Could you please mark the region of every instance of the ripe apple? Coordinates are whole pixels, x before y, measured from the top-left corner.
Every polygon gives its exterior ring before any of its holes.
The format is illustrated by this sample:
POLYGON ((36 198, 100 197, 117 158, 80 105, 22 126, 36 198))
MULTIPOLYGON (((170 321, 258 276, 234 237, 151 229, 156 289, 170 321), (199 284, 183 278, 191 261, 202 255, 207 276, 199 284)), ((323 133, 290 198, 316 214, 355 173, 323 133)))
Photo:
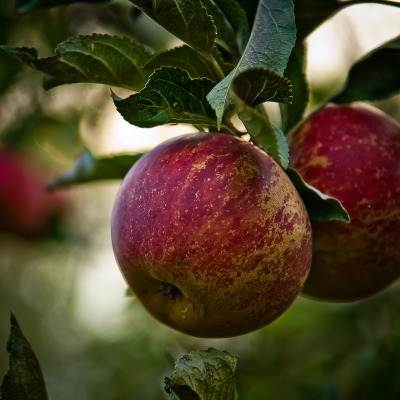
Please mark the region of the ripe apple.
POLYGON ((142 157, 127 174, 116 198, 112 218, 112 242, 117 262, 128 284, 150 314, 167 325, 187 334, 200 337, 230 337, 253 331, 273 321, 285 311, 300 292, 310 267, 312 250, 310 222, 303 203, 291 182, 277 163, 261 149, 239 138, 219 133, 196 133, 182 136, 166 141, 142 157))
POLYGON ((370 106, 361 104, 343 105, 329 104, 310 116, 289 138, 291 153, 291 166, 298 170, 306 182, 323 192, 339 199, 350 215, 351 224, 336 221, 324 222, 313 222, 313 262, 303 293, 321 299, 335 301, 351 301, 367 297, 382 290, 396 280, 400 274, 400 125, 386 114, 370 106))
POLYGON ((30 238, 37 237, 48 234, 55 219, 60 218, 64 215, 67 209, 67 203, 65 197, 59 192, 49 193, 46 189, 46 183, 43 172, 36 162, 21 150, 5 148, 0 149, 0 232, 18 235, 22 237, 30 238))

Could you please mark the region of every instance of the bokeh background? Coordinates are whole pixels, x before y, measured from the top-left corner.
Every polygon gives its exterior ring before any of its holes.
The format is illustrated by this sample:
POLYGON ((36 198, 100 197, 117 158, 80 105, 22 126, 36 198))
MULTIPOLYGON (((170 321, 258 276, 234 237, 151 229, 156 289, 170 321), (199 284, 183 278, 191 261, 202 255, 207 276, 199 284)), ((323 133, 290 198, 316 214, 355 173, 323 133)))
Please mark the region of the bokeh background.
MULTIPOLYGON (((370 299, 350 304, 328 304, 299 297, 286 314, 272 324, 258 331, 238 338, 214 340, 201 340, 180 334, 154 321, 128 292, 113 256, 110 238, 110 221, 112 206, 120 181, 82 185, 62 191, 63 211, 43 234, 29 235, 23 232, 0 232, 0 378, 7 371, 8 359, 5 347, 9 329, 9 312, 14 313, 40 361, 50 400, 126 400, 130 399, 161 400, 166 398, 163 388, 163 378, 171 374, 175 360, 188 351, 210 347, 229 351, 238 356, 237 387, 240 399, 331 400, 400 399, 400 283, 370 299)), ((46 93, 41 86, 41 74, 27 68, 5 53, 0 53, 0 148, 13 147, 23 151, 23 163, 30 171, 32 158, 44 182, 49 182, 60 173, 70 168, 75 158, 87 147, 96 155, 136 152, 149 149, 167 137, 194 130, 190 127, 180 126, 144 130, 133 127, 124 122, 113 106, 107 86, 82 84, 61 86, 46 93)), ((52 55, 57 44, 72 35, 98 32, 123 35, 136 38, 151 48, 162 49, 176 44, 173 38, 143 15, 136 12, 127 0, 115 0, 107 5, 77 4, 16 15, 13 0, 2 0, 0 7, 0 44, 38 48, 41 57, 52 55)), ((354 6, 342 11, 318 28, 308 39, 308 73, 312 94, 311 109, 341 88, 350 64, 377 46, 400 33, 400 9, 373 4, 354 6)), ((400 101, 398 96, 375 104, 400 121, 400 101)))

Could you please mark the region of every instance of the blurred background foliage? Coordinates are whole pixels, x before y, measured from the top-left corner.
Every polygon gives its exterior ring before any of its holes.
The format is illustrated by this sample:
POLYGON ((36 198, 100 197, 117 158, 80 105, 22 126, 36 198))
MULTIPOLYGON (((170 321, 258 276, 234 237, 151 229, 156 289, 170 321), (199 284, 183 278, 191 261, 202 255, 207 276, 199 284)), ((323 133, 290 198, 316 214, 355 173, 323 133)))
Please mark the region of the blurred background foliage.
MULTIPOLYGON (((174 360, 192 350, 211 346, 238 355, 237 386, 240 399, 331 400, 400 399, 400 344, 399 283, 371 299, 350 304, 327 304, 300 297, 282 317, 268 327, 242 337, 221 340, 202 340, 179 334, 151 319, 133 297, 128 295, 112 253, 109 230, 112 203, 120 182, 108 182, 81 186, 66 190, 64 194, 68 206, 58 226, 34 236, 0 231, 0 344, 0 377, 7 371, 8 358, 5 348, 9 327, 9 311, 16 315, 41 364, 50 399, 109 400, 135 399, 164 400, 163 379, 172 372, 174 360)), ((7 54, 0 53, 0 149, 22 149, 27 162, 33 157, 47 181, 68 168, 85 147, 99 154, 143 150, 185 128, 142 130, 126 125, 112 106, 108 88, 97 85, 70 85, 43 92, 40 74, 28 69, 7 54)), ((13 0, 3 0, 0 9, 0 44, 37 47, 41 56, 51 55, 57 43, 75 34, 112 33, 132 37, 157 50, 171 46, 171 37, 138 12, 126 1, 113 1, 108 4, 80 3, 16 15, 13 0)), ((309 38, 308 71, 311 88, 310 109, 340 89, 350 65, 368 51, 399 33, 400 10, 377 5, 351 7, 318 28, 309 38)), ((376 105, 400 120, 399 96, 376 105)))

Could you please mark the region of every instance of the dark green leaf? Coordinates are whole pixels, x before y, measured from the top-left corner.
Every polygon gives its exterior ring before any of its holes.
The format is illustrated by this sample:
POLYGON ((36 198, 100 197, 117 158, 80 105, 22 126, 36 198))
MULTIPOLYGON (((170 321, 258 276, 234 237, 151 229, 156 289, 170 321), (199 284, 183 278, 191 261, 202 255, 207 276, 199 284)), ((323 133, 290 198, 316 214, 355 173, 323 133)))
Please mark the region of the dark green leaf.
POLYGON ((339 103, 349 103, 357 101, 374 101, 387 98, 400 92, 400 36, 382 45, 379 49, 375 49, 351 67, 348 75, 347 80, 341 92, 337 95, 333 97, 332 102, 339 103))
POLYGON ((79 36, 73 37, 57 45, 55 56, 44 58, 38 58, 36 49, 20 48, 5 46, 0 47, 8 53, 14 54, 27 64, 48 75, 45 80, 45 88, 48 89, 60 84, 85 82, 98 83, 138 90, 143 87, 148 76, 142 65, 152 56, 149 52, 134 42, 126 38, 115 36, 95 34, 87 36, 79 36))
POLYGON ((230 107, 232 102, 229 96, 232 81, 236 74, 252 68, 259 67, 272 70, 279 75, 282 75, 286 67, 291 52, 296 40, 296 31, 293 8, 293 4, 291 0, 260 0, 250 38, 241 58, 233 71, 214 87, 207 97, 211 105, 216 111, 218 124, 220 124, 225 110, 230 107))
POLYGON ((75 162, 71 169, 58 177, 49 185, 49 189, 55 189, 66 186, 85 183, 102 180, 123 179, 126 174, 137 160, 143 155, 141 153, 130 155, 117 155, 106 157, 96 158, 89 150, 85 150, 75 161, 75 162))
POLYGON ((258 1, 241 0, 237 0, 239 4, 245 12, 246 14, 249 26, 252 26, 254 22, 255 17, 257 10, 258 5, 258 1))
POLYGON ((299 42, 306 38, 310 33, 327 19, 332 17, 336 13, 342 9, 356 4, 369 3, 376 3, 389 5, 397 7, 400 7, 400 2, 382 0, 382 1, 367 0, 363 1, 357 0, 349 0, 345 1, 339 0, 325 0, 321 1, 315 0, 293 0, 296 13, 296 22, 298 33, 298 40, 299 42))
POLYGON ((340 201, 335 198, 326 195, 320 192, 319 190, 308 184, 304 181, 299 173, 295 169, 288 168, 286 172, 302 198, 304 202, 309 215, 310 219, 316 221, 327 221, 336 220, 346 222, 350 222, 350 217, 349 215, 342 205, 340 201))
POLYGON ((183 356, 176 364, 172 377, 165 379, 165 389, 170 395, 170 400, 176 399, 183 400, 234 400, 236 396, 235 383, 234 375, 238 359, 227 352, 210 348, 207 350, 195 351, 183 356))
POLYGON ((288 103, 292 102, 292 87, 291 83, 288 79, 281 76, 270 70, 262 68, 252 68, 238 74, 234 79, 232 85, 236 94, 249 105, 253 107, 261 103, 269 101, 273 102, 288 103))
POLYGON ((175 66, 187 71, 192 78, 205 77, 214 80, 218 79, 214 69, 203 55, 188 46, 184 45, 185 46, 176 47, 169 50, 160 52, 151 57, 143 67, 152 72, 156 69, 165 66, 175 66))
POLYGON ((285 104, 281 105, 281 111, 283 122, 284 131, 287 132, 298 122, 302 119, 305 110, 309 101, 310 93, 305 71, 306 63, 306 49, 304 43, 298 43, 293 50, 284 74, 292 83, 292 88, 293 100, 291 104, 287 105, 285 104))
POLYGON ((53 7, 66 4, 70 4, 79 2, 94 3, 106 3, 111 0, 17 0, 15 5, 17 12, 24 13, 35 9, 53 7))
POLYGON ((205 53, 209 54, 216 40, 216 28, 213 20, 200 0, 165 0, 161 1, 153 0, 128 0, 148 15, 155 21, 171 33, 196 50, 205 53))
POLYGON ((137 126, 147 128, 169 123, 189 123, 195 125, 215 125, 215 114, 209 105, 206 99, 206 95, 214 85, 214 82, 205 78, 198 78, 192 79, 186 71, 173 67, 164 67, 157 70, 151 75, 147 84, 139 93, 130 96, 123 100, 113 95, 114 102, 118 110, 125 119, 130 123, 137 126))
POLYGON ((298 40, 301 41, 326 19, 331 16, 345 6, 345 4, 338 0, 325 0, 321 1, 311 0, 293 0, 295 10, 297 30, 298 30, 298 40))
POLYGON ((239 58, 246 45, 249 38, 249 28, 246 13, 235 0, 203 0, 202 2, 212 17, 217 29, 217 43, 229 53, 233 56, 239 58))
POLYGON ((37 359, 28 342, 25 338, 21 330, 15 317, 11 313, 11 328, 7 344, 7 350, 10 354, 9 363, 9 369, 3 380, 0 388, 1 400, 47 400, 47 395, 41 369, 37 359))
POLYGON ((289 150, 287 141, 285 136, 281 130, 272 124, 271 124, 269 120, 253 108, 248 105, 239 97, 232 93, 231 95, 236 107, 238 114, 238 116, 246 128, 247 131, 252 137, 257 144, 262 146, 267 153, 284 169, 288 168, 289 160, 289 150))
MULTIPOLYGON (((212 56, 219 66, 223 73, 223 75, 227 75, 228 74, 232 71, 235 66, 234 64, 230 62, 225 60, 222 55, 218 48, 214 46, 211 51, 212 56)), ((221 79, 220 75, 217 79, 221 79)))

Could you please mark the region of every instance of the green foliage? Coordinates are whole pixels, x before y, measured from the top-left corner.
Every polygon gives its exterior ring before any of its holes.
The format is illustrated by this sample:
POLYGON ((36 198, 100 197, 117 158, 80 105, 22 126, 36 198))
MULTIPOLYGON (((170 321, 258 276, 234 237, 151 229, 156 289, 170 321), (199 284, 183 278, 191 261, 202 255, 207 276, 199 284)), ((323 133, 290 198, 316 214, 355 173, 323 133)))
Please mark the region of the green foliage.
POLYGON ((321 193, 319 190, 308 184, 304 181, 299 173, 295 169, 288 168, 286 172, 302 198, 305 204, 308 213, 311 220, 320 221, 338 220, 344 222, 350 222, 350 217, 349 215, 342 205, 339 200, 321 193))
POLYGON ((49 186, 49 189, 55 189, 66 186, 91 182, 95 181, 113 179, 123 179, 126 174, 133 165, 142 155, 141 153, 130 155, 119 155, 97 158, 88 150, 86 150, 76 159, 74 164, 70 170, 57 177, 49 186))
POLYGON ((113 97, 117 109, 126 120, 132 124, 141 127, 147 128, 169 123, 190 123, 194 125, 214 125, 214 113, 207 101, 206 96, 213 86, 213 82, 206 78, 199 78, 191 79, 190 75, 184 70, 174 67, 162 67, 154 72, 150 77, 146 85, 140 92, 122 100, 114 94, 113 97))
POLYGON ((298 31, 298 35, 299 41, 303 41, 310 33, 326 20, 331 17, 339 11, 345 8, 356 4, 369 3, 377 3, 400 7, 400 3, 394 1, 358 0, 349 0, 345 1, 337 0, 326 0, 322 1, 308 0, 293 0, 296 12, 296 24, 298 31))
POLYGON ((41 369, 36 357, 29 344, 22 332, 14 315, 11 313, 11 328, 7 344, 7 350, 10 354, 9 365, 9 369, 0 387, 1 400, 47 400, 47 395, 41 369))
POLYGON ((239 73, 255 67, 260 67, 271 70, 280 75, 282 75, 286 67, 288 60, 296 39, 296 29, 294 19, 293 5, 291 0, 278 1, 272 0, 261 0, 259 4, 250 38, 242 55, 232 72, 214 87, 207 97, 212 107, 216 110, 217 120, 220 126, 223 116, 227 108, 231 107, 230 91, 233 79, 239 73))
POLYGON ((232 91, 232 98, 238 111, 238 116, 245 126, 247 131, 251 136, 254 142, 263 147, 266 152, 274 158, 283 169, 287 169, 289 162, 289 149, 287 141, 282 131, 277 127, 270 123, 265 114, 264 115, 248 105, 238 96, 232 91))
POLYGON ((288 166, 289 162, 289 151, 288 144, 283 132, 277 127, 271 124, 263 108, 259 106, 259 111, 253 107, 267 101, 276 101, 284 103, 290 102, 292 98, 291 93, 291 84, 287 79, 269 70, 260 68, 253 69, 249 69, 241 73, 233 80, 230 95, 236 107, 238 116, 251 136, 254 142, 263 147, 265 151, 271 155, 285 170, 288 166))
POLYGON ((232 58, 239 58, 246 46, 249 38, 249 27, 246 14, 239 4, 234 0, 203 0, 203 3, 212 17, 217 29, 217 33, 216 44, 229 54, 230 54, 232 58))
POLYGON ((376 48, 352 66, 350 70, 345 84, 340 93, 333 97, 330 101, 338 103, 349 103, 357 101, 373 101, 385 99, 400 92, 400 36, 376 48))
POLYGON ((284 76, 289 79, 292 85, 292 102, 289 104, 281 104, 281 109, 282 123, 284 131, 289 132, 291 128, 299 122, 302 118, 309 102, 310 98, 309 88, 305 70, 306 66, 306 47, 304 43, 300 42, 294 48, 289 59, 287 67, 285 71, 284 76))
POLYGON ((59 44, 56 49, 56 55, 48 58, 38 58, 36 49, 5 46, 0 47, 8 53, 14 54, 27 64, 46 74, 44 86, 49 89, 61 84, 86 82, 99 83, 138 90, 145 84, 148 74, 143 68, 144 63, 150 58, 151 54, 141 46, 126 38, 115 36, 94 34, 89 36, 79 36, 73 37, 59 44))
POLYGON ((258 68, 252 68, 238 74, 235 78, 233 82, 235 93, 247 104, 253 107, 265 102, 292 103, 292 86, 290 81, 268 69, 258 68))
POLYGON ((217 33, 215 24, 211 16, 203 4, 200 0, 180 0, 176 1, 172 0, 156 1, 158 0, 129 0, 163 27, 184 42, 198 51, 208 55, 215 43, 217 33))
MULTIPOLYGON (((362 3, 377 3, 400 7, 400 2, 386 1, 294 0, 294 15, 292 1, 266 0, 257 1, 235 0, 146 1, 130 1, 185 44, 154 53, 133 40, 120 36, 102 35, 76 36, 60 43, 52 57, 38 58, 38 50, 22 47, 2 46, 3 50, 45 74, 45 88, 50 89, 63 84, 89 82, 130 89, 136 93, 122 100, 113 94, 116 107, 128 121, 139 126, 149 127, 167 123, 190 123, 202 129, 221 127, 224 131, 230 127, 226 122, 237 113, 255 143, 263 148, 285 169, 288 164, 288 147, 284 135, 303 118, 309 99, 309 91, 305 68, 304 39, 317 27, 343 8, 362 3), (282 127, 276 127, 269 121, 260 104, 266 101, 280 102, 283 122, 282 127)), ((400 397, 397 377, 399 373, 399 333, 382 335, 382 330, 388 329, 388 311, 396 306, 397 293, 389 302, 381 300, 380 306, 375 308, 369 303, 355 305, 339 314, 338 308, 316 305, 303 299, 267 332, 256 333, 249 339, 250 347, 242 363, 243 395, 249 398, 342 398, 366 400, 379 398, 396 399, 400 397), (370 333, 378 326, 375 341, 370 333), (346 396, 339 397, 344 386, 347 390, 346 396), (259 351, 264 345, 269 351, 259 351)), ((370 52, 352 67, 343 90, 331 100, 338 102, 384 99, 399 92, 399 37, 370 52)), ((237 361, 227 354, 210 350, 206 352, 192 353, 179 361, 175 372, 166 384, 174 398, 209 398, 222 387, 234 397, 233 375, 237 361), (205 381, 208 371, 212 371, 213 382, 205 381)), ((10 367, 1 387, 2 400, 19 399, 22 389, 30 394, 32 386, 39 393, 36 399, 46 398, 39 365, 13 317, 9 343, 10 367)), ((112 156, 97 158, 87 149, 75 162, 71 169, 53 182, 51 188, 107 179, 121 179, 142 154, 112 156)), ((287 173, 300 193, 312 219, 349 221, 349 216, 337 200, 323 194, 303 181, 297 172, 288 168, 287 173)), ((75 4, 78 0, 16 0, 15 7, 21 13, 62 5, 75 4)), ((9 58, 0 65, 2 94, 8 90, 20 69, 9 58)), ((141 356, 143 348, 138 348, 138 370, 160 358, 155 350, 152 358, 141 356)), ((109 367, 115 366, 114 346, 109 343, 105 353, 112 355, 109 367)), ((35 114, 43 111, 35 103, 30 106, 35 114)), ((126 380, 131 380, 130 372, 118 371, 126 380)), ((125 336, 128 343, 137 332, 132 331, 125 336)), ((1 18, 1 32, 9 20, 1 18)), ((107 3, 102 0, 87 0, 86 3, 107 3)), ((111 383, 112 377, 102 369, 102 373, 111 383)), ((117 362, 127 355, 122 350, 117 362)), ((51 133, 60 134, 52 125, 51 133)), ((125 364, 132 367, 130 358, 125 364)), ((26 124, 19 129, 26 131, 26 124)))
POLYGON ((187 45, 183 45, 164 51, 158 52, 145 63, 144 68, 148 70, 154 70, 166 66, 175 66, 187 71, 192 78, 197 78, 204 77, 215 81, 219 79, 218 75, 213 67, 204 56, 187 45))
POLYGON ((211 400, 215 399, 224 400, 234 400, 236 396, 234 376, 237 362, 237 358, 225 351, 219 351, 210 347, 208 350, 196 351, 185 355, 175 363, 175 370, 171 377, 165 379, 165 389, 170 395, 170 399, 189 400, 211 400))

